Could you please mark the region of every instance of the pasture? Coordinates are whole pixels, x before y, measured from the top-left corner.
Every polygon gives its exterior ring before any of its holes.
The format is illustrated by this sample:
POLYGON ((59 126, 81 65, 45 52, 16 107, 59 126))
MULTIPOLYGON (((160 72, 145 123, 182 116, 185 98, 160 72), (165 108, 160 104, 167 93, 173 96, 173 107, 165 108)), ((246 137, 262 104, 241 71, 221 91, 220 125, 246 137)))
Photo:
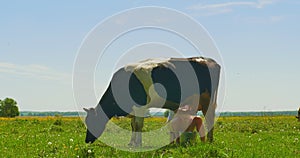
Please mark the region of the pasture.
MULTIPOLYGON (((168 157, 256 157, 300 157, 300 122, 297 122, 294 116, 266 116, 264 117, 220 117, 215 124, 214 143, 202 143, 198 140, 197 144, 190 146, 169 145, 153 151, 141 152, 131 152, 119 150, 106 145, 98 140, 93 144, 84 144, 86 128, 80 118, 70 117, 30 117, 8 118, 0 118, 0 157, 70 157, 168 157)), ((145 121, 144 131, 151 130, 159 128, 165 124, 165 118, 147 118, 145 121)), ((127 117, 120 119, 113 119, 112 121, 121 127, 126 129, 130 129, 130 121, 127 117)))

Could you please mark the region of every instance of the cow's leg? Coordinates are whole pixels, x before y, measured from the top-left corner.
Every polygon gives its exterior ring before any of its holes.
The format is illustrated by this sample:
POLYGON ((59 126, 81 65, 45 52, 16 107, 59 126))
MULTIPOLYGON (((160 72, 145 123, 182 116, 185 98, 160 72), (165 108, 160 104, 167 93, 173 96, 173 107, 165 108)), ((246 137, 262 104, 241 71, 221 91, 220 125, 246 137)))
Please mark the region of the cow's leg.
POLYGON ((135 117, 135 116, 131 119, 132 133, 131 140, 129 144, 127 145, 132 146, 133 146, 137 147, 142 145, 142 130, 144 122, 144 117, 135 117))
POLYGON ((170 144, 179 144, 180 140, 178 139, 180 139, 180 135, 178 131, 173 131, 171 132, 170 133, 170 144))
POLYGON ((131 146, 138 147, 142 145, 142 130, 144 122, 144 117, 141 117, 135 116, 131 119, 132 133, 131 140, 129 144, 127 145, 131 146))
POLYGON ((213 142, 213 132, 214 128, 215 114, 215 102, 209 106, 213 106, 211 107, 207 107, 203 108, 203 113, 205 117, 205 121, 207 126, 208 133, 207 134, 207 139, 209 142, 213 142))
POLYGON ((142 130, 144 123, 144 116, 146 112, 147 109, 143 107, 138 107, 134 106, 133 109, 134 116, 133 117, 131 120, 132 131, 132 135, 131 140, 129 144, 131 146, 133 146, 138 147, 142 145, 142 130))
POLYGON ((132 116, 131 120, 131 124, 132 132, 131 139, 128 145, 131 146, 135 146, 136 142, 135 143, 136 137, 136 129, 135 120, 135 116, 132 116))
POLYGON ((214 128, 215 116, 215 112, 217 105, 217 97, 218 85, 218 81, 216 81, 216 76, 214 80, 215 84, 213 85, 214 89, 213 87, 213 92, 212 96, 213 96, 211 100, 210 105, 207 112, 208 116, 207 118, 208 120, 208 140, 209 142, 213 142, 213 134, 214 128))
POLYGON ((204 98, 206 98, 204 94, 203 95, 203 99, 202 97, 201 99, 202 95, 201 93, 200 100, 200 104, 202 105, 203 111, 203 112, 205 116, 208 132, 207 137, 209 142, 212 142, 213 140, 213 135, 215 116, 215 110, 217 106, 217 95, 218 91, 219 79, 220 70, 216 68, 212 69, 210 69, 211 81, 212 81, 210 99, 209 103, 206 102, 204 98), (202 101, 204 104, 201 103, 202 101))
POLYGON ((214 126, 215 114, 215 110, 213 109, 209 109, 207 113, 207 118, 206 116, 207 121, 207 125, 208 131, 207 138, 209 142, 213 142, 213 134, 214 126))
POLYGON ((142 130, 144 123, 144 117, 136 117, 136 138, 135 143, 136 141, 136 147, 142 146, 142 130))
POLYGON ((196 127, 196 131, 197 131, 200 137, 200 140, 203 142, 205 142, 205 131, 202 120, 200 117, 194 117, 193 121, 192 122, 192 123, 189 128, 192 126, 192 130, 195 126, 196 127))

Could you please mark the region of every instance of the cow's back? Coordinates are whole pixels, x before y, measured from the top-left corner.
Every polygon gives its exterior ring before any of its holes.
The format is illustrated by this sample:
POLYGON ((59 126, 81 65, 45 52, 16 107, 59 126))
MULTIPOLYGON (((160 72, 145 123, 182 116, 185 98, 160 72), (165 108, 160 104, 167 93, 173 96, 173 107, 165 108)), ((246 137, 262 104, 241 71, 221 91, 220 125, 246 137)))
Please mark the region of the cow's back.
POLYGON ((219 77, 220 66, 213 60, 200 57, 195 58, 187 58, 189 59, 181 58, 173 58, 169 61, 174 65, 174 68, 165 67, 161 66, 153 69, 152 74, 153 83, 158 83, 162 84, 165 89, 165 91, 157 88, 157 92, 161 97, 165 97, 165 93, 167 94, 166 99, 169 101, 174 102, 179 104, 187 98, 191 96, 196 94, 200 95, 205 93, 209 94, 209 98, 213 94, 212 90, 215 83, 211 83, 214 81, 212 77, 219 77))
MULTIPOLYGON (((171 107, 163 107, 173 110, 177 109, 181 102, 185 100, 186 98, 196 94, 202 95, 200 94, 208 93, 210 98, 213 93, 213 77, 212 77, 215 73, 218 81, 220 67, 217 63, 210 59, 199 57, 193 58, 172 58, 168 61, 174 66, 164 66, 162 65, 154 67, 151 72, 151 76, 155 89, 157 93, 160 97, 166 98, 166 100, 177 104, 176 106, 172 105, 171 107), (160 83, 163 86, 159 86, 160 83)), ((125 115, 129 113, 132 106, 142 106, 147 104, 147 94, 142 83, 135 73, 129 71, 124 68, 122 68, 116 72, 113 77, 109 87, 106 93, 103 97, 107 97, 112 99, 114 103, 110 108, 108 106, 106 111, 118 111, 116 115, 125 115), (120 97, 123 98, 119 100, 115 97, 120 97), (130 92, 129 96, 126 92, 130 92), (119 95, 113 94, 115 93, 119 93, 119 95)))

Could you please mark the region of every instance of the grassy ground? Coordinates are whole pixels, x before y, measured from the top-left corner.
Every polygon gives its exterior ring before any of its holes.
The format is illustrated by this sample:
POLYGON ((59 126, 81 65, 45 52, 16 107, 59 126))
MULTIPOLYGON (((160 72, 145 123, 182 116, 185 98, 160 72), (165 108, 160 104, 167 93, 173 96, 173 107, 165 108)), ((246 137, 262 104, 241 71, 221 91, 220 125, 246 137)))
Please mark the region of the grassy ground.
MULTIPOLYGON (((42 117, 23 117, 11 119, 0 118, 0 157, 80 157, 300 157, 300 123, 293 117, 276 116, 278 117, 227 117, 219 118, 215 126, 215 141, 211 144, 198 142, 191 146, 185 146, 169 145, 153 151, 141 152, 137 152, 123 151, 106 145, 99 140, 92 144, 84 144, 85 134, 85 127, 80 118, 42 117)), ((160 128, 165 125, 165 118, 147 118, 145 124, 145 131, 149 131, 160 128)), ((126 118, 121 119, 114 119, 113 122, 124 129, 130 129, 130 120, 126 118)), ((121 146, 129 142, 122 140, 120 144, 114 144, 121 146)), ((161 141, 156 136, 152 140, 161 141)), ((107 130, 112 130, 110 126, 107 130)))

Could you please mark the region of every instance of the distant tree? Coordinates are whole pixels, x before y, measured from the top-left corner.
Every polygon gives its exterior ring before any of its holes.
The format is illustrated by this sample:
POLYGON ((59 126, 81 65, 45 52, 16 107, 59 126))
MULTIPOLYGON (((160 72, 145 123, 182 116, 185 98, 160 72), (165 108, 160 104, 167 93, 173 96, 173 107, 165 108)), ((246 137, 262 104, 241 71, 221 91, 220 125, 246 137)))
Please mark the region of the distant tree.
POLYGON ((170 112, 171 111, 167 110, 164 112, 164 117, 168 117, 170 112))
POLYGON ((2 101, 0 101, 0 117, 12 117, 19 116, 20 112, 19 114, 19 110, 17 104, 17 103, 14 99, 10 98, 7 98, 2 101))

